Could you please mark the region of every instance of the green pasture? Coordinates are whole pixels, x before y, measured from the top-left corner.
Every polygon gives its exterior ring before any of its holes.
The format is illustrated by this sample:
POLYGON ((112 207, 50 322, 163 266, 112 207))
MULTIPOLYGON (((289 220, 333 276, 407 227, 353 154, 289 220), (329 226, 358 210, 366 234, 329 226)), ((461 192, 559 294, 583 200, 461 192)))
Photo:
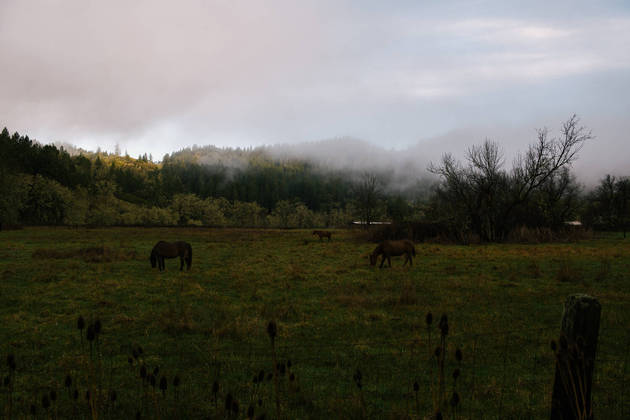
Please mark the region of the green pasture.
POLYGON ((0 375, 11 383, 0 385, 0 415, 27 419, 34 404, 37 418, 133 418, 138 411, 143 418, 227 418, 225 403, 228 392, 238 403, 238 413, 231 418, 246 418, 251 403, 257 416, 276 417, 274 381, 266 378, 273 368, 271 343, 266 324, 273 319, 279 327, 274 346, 279 362, 292 364, 278 379, 278 392, 282 418, 427 418, 433 413, 438 371, 433 352, 439 340, 438 320, 443 313, 448 316, 445 398, 449 401, 454 389, 461 398, 456 408, 444 407, 445 418, 542 418, 549 413, 554 360, 549 341, 557 337, 563 302, 569 293, 590 293, 603 304, 593 405, 598 418, 622 418, 630 413, 630 373, 627 367, 630 338, 630 242, 613 233, 574 243, 459 245, 419 243, 413 267, 402 267, 402 257, 392 259, 393 269, 369 267, 367 255, 374 247, 360 231, 334 230, 331 243, 303 230, 270 230, 134 228, 87 229, 29 228, 0 233, 0 375), (192 270, 179 272, 179 260, 167 260, 165 273, 150 268, 149 251, 158 240, 191 242, 193 250, 192 270), (97 346, 76 327, 80 314, 88 324, 97 319, 103 323, 97 346), (159 366, 155 388, 139 378, 141 364, 151 372, 159 366), (54 389, 57 397, 46 410, 41 401, 54 389), (5 361, 8 354, 14 354, 17 368, 13 373, 5 361), (425 318, 428 312, 433 314, 430 340, 425 318), (451 372, 458 366, 462 374, 454 385, 451 372), (455 348, 462 349, 461 366, 454 360, 455 348), (160 377, 166 377, 167 390, 159 390, 160 377), (265 379, 261 382, 252 380, 262 369, 265 379), (143 353, 134 359, 132 349, 140 346, 143 353), (94 403, 91 407, 84 394, 89 389, 94 403), (360 389, 352 378, 361 371, 360 389), (63 386, 66 375, 73 379, 70 387, 63 386), (175 375, 182 379, 178 387, 172 386, 175 375))

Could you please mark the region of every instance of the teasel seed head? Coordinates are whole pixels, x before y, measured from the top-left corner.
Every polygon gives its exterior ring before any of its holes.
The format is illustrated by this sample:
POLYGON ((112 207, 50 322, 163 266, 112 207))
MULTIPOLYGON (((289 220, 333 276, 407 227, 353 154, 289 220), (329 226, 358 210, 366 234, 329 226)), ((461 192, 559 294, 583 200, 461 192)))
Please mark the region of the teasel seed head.
POLYGON ((263 382, 264 378, 265 378, 265 374, 263 370, 260 370, 260 371, 258 375, 258 382, 263 382))
POLYGON ((143 350, 141 346, 139 346, 138 345, 137 350, 140 356, 141 355, 143 354, 143 350))
POLYGON ((442 336, 444 337, 448 335, 449 326, 448 325, 448 319, 446 314, 443 314, 439 322, 439 326, 441 333, 442 336))
POLYGON ((91 342, 92 341, 95 339, 95 335, 94 328, 92 324, 90 324, 89 326, 88 324, 86 335, 87 340, 91 342))
POLYGON ((160 382, 159 386, 164 394, 167 388, 167 380, 165 376, 162 376, 160 380, 160 382))
POLYGON ((426 314, 425 321, 428 327, 430 327, 432 323, 433 319, 433 316, 431 312, 429 312, 426 314))
POLYGON ((99 318, 98 320, 98 317, 94 323, 94 331, 95 335, 99 335, 101 333, 102 329, 102 324, 99 318))
POLYGON ((555 340, 551 340, 550 346, 552 351, 555 352, 557 349, 557 344, 555 340))
POLYGON ((55 402, 57 398, 57 394, 55 390, 51 390, 49 394, 50 396, 50 400, 53 402, 55 402))
POLYGON ((74 392, 73 390, 72 398, 76 401, 78 399, 79 395, 78 389, 75 388, 74 392))
POLYGON ((7 356, 7 364, 10 370, 11 371, 15 371, 16 367, 15 357, 14 354, 10 353, 7 356))
POLYGON ((458 347, 456 350, 455 355, 456 361, 459 363, 461 363, 463 357, 462 350, 458 347))
POLYGON ((459 405, 460 399, 459 394, 455 391, 452 396, 451 401, 451 406, 453 407, 457 407, 458 403, 459 405))
POLYGON ((413 385, 414 392, 418 392, 419 390, 419 384, 416 380, 413 385))
POLYGON ((83 330, 85 327, 85 321, 83 317, 81 316, 80 315, 77 321, 77 327, 79 330, 83 330))
POLYGON ((295 374, 293 373, 291 373, 289 379, 292 383, 295 379, 295 374))
POLYGON ((287 367, 290 369, 292 367, 292 363, 290 359, 288 359, 287 362, 287 367))
POLYGON ((110 400, 113 404, 117 399, 117 394, 115 390, 111 390, 110 395, 110 400))
POLYGON ((152 387, 155 387, 156 383, 156 379, 154 375, 153 374, 149 374, 148 376, 148 380, 152 387))
POLYGON ((46 411, 50 406, 50 401, 48 395, 44 395, 42 398, 42 406, 46 411))
POLYGON ((90 392, 91 391, 87 390, 85 396, 86 400, 89 401, 90 399, 90 392))
POLYGON ((357 369, 353 377, 355 383, 358 388, 361 389, 362 387, 362 374, 360 370, 358 369, 357 369))
POLYGON ((144 379, 147 377, 147 370, 145 365, 143 364, 140 369, 140 376, 143 380, 144 379))
POLYGON ((267 328, 267 332, 273 342, 277 334, 277 326, 275 322, 274 321, 270 321, 268 324, 267 328))
POLYGON ((72 379, 70 375, 66 375, 64 382, 64 386, 69 389, 72 384, 72 379))
POLYGON ((453 371, 453 378, 455 381, 459 378, 460 374, 460 370, 461 369, 457 368, 453 371))
POLYGON ((180 379, 179 375, 175 375, 174 379, 173 380, 173 385, 176 389, 180 384, 180 379))
POLYGON ((435 357, 438 358, 440 357, 441 353, 441 347, 436 347, 434 353, 435 357))
POLYGON ((281 376, 285 374, 286 369, 284 363, 280 363, 278 367, 279 372, 281 376))
POLYGON ((133 350, 132 348, 132 357, 137 360, 139 355, 139 354, 138 350, 134 348, 133 350))
POLYGON ((156 366, 153 371, 153 375, 157 377, 158 375, 160 370, 159 367, 156 366))

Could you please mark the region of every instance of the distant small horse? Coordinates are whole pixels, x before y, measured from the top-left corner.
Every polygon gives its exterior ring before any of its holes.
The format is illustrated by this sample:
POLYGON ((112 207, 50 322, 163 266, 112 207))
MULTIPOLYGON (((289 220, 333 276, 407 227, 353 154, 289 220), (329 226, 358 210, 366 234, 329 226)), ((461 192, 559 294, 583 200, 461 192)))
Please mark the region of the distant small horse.
POLYGON ((403 267, 408 261, 412 266, 412 257, 416 255, 414 243, 409 240, 403 240, 391 241, 387 240, 380 243, 370 255, 370 263, 372 266, 376 265, 379 254, 382 255, 382 260, 380 266, 382 268, 386 258, 391 268, 391 256, 399 256, 404 254, 406 258, 403 267))
POLYGON ((312 234, 313 235, 318 235, 320 240, 321 241, 323 237, 327 237, 329 242, 331 239, 331 232, 327 231, 318 230, 314 230, 312 234))
POLYGON ((160 271, 165 269, 164 258, 171 258, 180 257, 180 271, 182 271, 184 266, 185 261, 189 271, 192 261, 192 248, 190 244, 180 241, 171 243, 163 241, 159 241, 153 248, 150 255, 150 259, 152 268, 155 268, 157 263, 160 271))

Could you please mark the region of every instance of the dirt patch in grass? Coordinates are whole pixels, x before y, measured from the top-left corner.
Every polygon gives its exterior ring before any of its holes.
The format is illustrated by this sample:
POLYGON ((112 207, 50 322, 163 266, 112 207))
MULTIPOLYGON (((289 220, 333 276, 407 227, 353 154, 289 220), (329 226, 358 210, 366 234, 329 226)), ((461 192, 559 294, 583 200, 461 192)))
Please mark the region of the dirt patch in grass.
POLYGON ((104 246, 95 246, 76 249, 37 249, 32 254, 32 258, 37 259, 65 259, 78 258, 88 262, 100 263, 107 262, 133 260, 138 258, 138 253, 133 249, 115 249, 104 246))

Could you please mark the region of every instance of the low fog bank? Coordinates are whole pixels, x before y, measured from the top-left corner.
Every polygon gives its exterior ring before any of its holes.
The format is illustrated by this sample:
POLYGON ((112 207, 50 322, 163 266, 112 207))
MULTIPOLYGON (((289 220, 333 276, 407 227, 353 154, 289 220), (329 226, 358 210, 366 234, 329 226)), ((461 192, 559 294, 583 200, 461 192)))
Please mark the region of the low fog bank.
MULTIPOLYGON (((366 171, 385 175, 387 180, 386 188, 395 191, 408 191, 419 186, 424 189, 434 183, 438 178, 427 170, 431 162, 438 164, 445 153, 450 153, 464 163, 467 150, 472 146, 482 144, 487 138, 500 144, 503 154, 505 169, 511 168, 514 159, 520 153, 525 153, 530 145, 537 141, 537 129, 547 127, 550 137, 559 137, 563 120, 559 118, 536 127, 520 125, 502 125, 469 127, 451 131, 443 135, 420 140, 415 144, 403 149, 390 149, 385 146, 378 146, 366 141, 348 137, 295 144, 283 144, 264 147, 265 152, 277 160, 299 159, 312 162, 323 169, 344 170, 359 175, 366 171)), ((612 118, 580 122, 592 132, 594 138, 585 143, 571 169, 578 181, 588 189, 593 187, 607 174, 622 176, 630 176, 630 121, 624 122, 612 118)))
MULTIPOLYGON (((350 137, 344 137, 300 143, 282 144, 244 148, 222 148, 210 145, 183 149, 171 154, 172 158, 187 160, 191 153, 199 163, 212 166, 218 165, 232 171, 246 168, 250 162, 258 156, 282 162, 296 160, 311 162, 318 171, 336 171, 358 178, 366 172, 377 174, 384 180, 384 186, 388 191, 409 194, 424 193, 437 181, 437 177, 427 169, 432 162, 438 164, 445 153, 450 153, 465 164, 466 151, 472 146, 482 144, 486 138, 500 144, 503 154, 505 168, 510 169, 514 158, 520 153, 526 152, 529 145, 535 142, 538 128, 548 128, 551 138, 559 135, 563 119, 557 118, 538 125, 504 125, 465 127, 434 137, 422 139, 414 144, 402 149, 390 148, 387 144, 377 145, 367 141, 350 137)), ((592 133, 594 138, 586 143, 572 169, 579 182, 589 189, 596 185, 606 174, 621 176, 630 176, 630 133, 630 121, 601 118, 582 122, 592 133)), ((56 146, 61 146, 72 155, 86 153, 83 149, 64 142, 55 142, 56 146)))
POLYGON ((430 158, 423 149, 408 149, 402 150, 388 149, 374 145, 366 141, 348 137, 296 144, 283 144, 264 147, 265 152, 273 159, 278 161, 299 160, 310 162, 323 171, 343 171, 354 177, 359 178, 366 172, 377 174, 381 177, 384 183, 384 188, 393 192, 407 193, 419 190, 425 190, 436 180, 435 176, 427 171, 430 158))
MULTIPOLYGON (((471 146, 482 144, 486 138, 499 143, 503 152, 505 168, 510 168, 515 157, 520 153, 525 153, 530 145, 536 142, 537 129, 548 128, 550 137, 556 137, 560 135, 561 127, 564 120, 560 118, 556 118, 535 126, 515 125, 503 125, 471 127, 450 132, 444 135, 420 141, 409 149, 409 154, 413 155, 423 151, 434 162, 439 161, 442 154, 451 153, 458 159, 463 160, 467 151, 471 146)), ((580 124, 590 130, 594 138, 585 143, 572 167, 572 171, 579 182, 587 188, 593 188, 607 173, 619 176, 630 176, 630 121, 621 121, 615 118, 598 118, 596 119, 581 119, 580 124)))

